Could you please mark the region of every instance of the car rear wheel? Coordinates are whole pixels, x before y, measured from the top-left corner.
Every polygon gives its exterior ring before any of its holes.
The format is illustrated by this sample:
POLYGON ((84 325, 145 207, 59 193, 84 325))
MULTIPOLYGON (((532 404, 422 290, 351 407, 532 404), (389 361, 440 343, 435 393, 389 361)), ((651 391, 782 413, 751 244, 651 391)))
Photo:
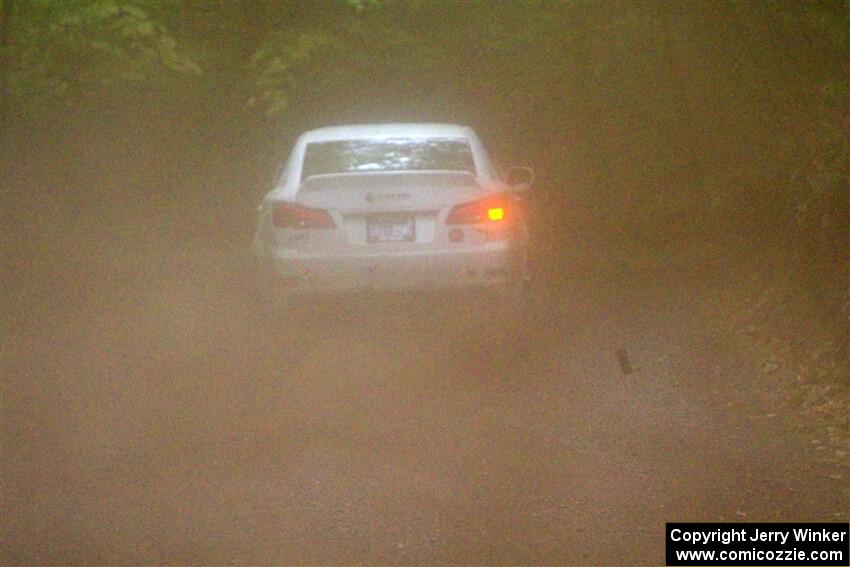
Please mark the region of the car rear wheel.
POLYGON ((262 259, 258 259, 256 264, 255 275, 255 293, 258 306, 261 312, 273 315, 279 315, 288 311, 292 304, 292 298, 290 293, 286 291, 280 286, 275 284, 277 276, 272 267, 268 262, 262 259))
POLYGON ((524 323, 529 319, 532 308, 532 296, 530 279, 526 278, 516 278, 498 287, 496 291, 500 314, 504 318, 512 322, 519 322, 524 323))
POLYGON ((496 289, 502 317, 511 322, 525 324, 530 317, 532 302, 531 272, 527 254, 525 250, 519 249, 517 254, 513 256, 507 279, 496 289))

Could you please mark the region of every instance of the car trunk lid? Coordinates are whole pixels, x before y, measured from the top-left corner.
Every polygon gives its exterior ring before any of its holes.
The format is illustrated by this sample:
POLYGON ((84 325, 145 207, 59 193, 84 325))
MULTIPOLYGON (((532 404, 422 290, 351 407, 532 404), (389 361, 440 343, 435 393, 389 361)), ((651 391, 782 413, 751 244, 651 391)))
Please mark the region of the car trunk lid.
POLYGON ((438 235, 440 214, 457 204, 480 198, 483 190, 473 175, 465 172, 373 172, 366 174, 351 174, 313 177, 303 183, 296 198, 298 204, 329 211, 342 231, 334 236, 328 235, 311 239, 312 247, 333 249, 334 253, 391 253, 434 245, 438 235))
POLYGON ((314 177, 306 180, 298 191, 297 200, 302 205, 350 214, 434 211, 475 198, 480 195, 481 189, 474 176, 465 172, 394 172, 388 173, 353 174, 314 177))

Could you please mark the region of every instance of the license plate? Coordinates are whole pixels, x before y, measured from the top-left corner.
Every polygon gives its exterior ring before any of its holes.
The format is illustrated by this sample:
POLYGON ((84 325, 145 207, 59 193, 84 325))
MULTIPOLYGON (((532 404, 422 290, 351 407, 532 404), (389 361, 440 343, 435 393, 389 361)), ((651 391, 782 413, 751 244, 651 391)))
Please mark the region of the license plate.
POLYGON ((413 217, 406 216, 404 217, 383 217, 367 220, 367 239, 369 243, 384 242, 411 242, 415 240, 415 225, 413 217))

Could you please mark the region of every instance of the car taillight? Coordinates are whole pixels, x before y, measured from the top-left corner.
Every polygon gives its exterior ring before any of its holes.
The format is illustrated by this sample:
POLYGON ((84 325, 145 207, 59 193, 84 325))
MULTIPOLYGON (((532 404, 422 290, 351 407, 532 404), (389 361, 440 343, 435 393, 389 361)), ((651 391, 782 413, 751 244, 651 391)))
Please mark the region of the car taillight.
POLYGON ((498 222, 505 221, 509 213, 508 199, 503 195, 499 194, 475 201, 458 205, 451 210, 445 224, 451 225, 468 224, 476 224, 486 222, 498 222))
POLYGON ((487 209, 487 216, 490 221, 499 221, 504 219, 505 211, 504 207, 491 207, 487 209))
POLYGON ((278 228, 335 229, 335 224, 329 213, 325 210, 301 206, 286 202, 277 201, 272 204, 272 219, 273 225, 278 228))

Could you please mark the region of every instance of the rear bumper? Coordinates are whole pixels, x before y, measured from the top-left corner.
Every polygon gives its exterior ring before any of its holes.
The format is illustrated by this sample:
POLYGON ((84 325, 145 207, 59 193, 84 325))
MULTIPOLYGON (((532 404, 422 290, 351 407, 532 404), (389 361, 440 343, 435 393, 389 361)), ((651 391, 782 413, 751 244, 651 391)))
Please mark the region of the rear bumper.
POLYGON ((494 287, 505 283, 509 276, 512 250, 508 242, 490 242, 485 245, 454 250, 409 252, 405 253, 326 256, 315 256, 292 250, 279 251, 272 256, 270 276, 274 278, 280 290, 296 294, 309 293, 334 293, 367 290, 390 291, 494 287))

